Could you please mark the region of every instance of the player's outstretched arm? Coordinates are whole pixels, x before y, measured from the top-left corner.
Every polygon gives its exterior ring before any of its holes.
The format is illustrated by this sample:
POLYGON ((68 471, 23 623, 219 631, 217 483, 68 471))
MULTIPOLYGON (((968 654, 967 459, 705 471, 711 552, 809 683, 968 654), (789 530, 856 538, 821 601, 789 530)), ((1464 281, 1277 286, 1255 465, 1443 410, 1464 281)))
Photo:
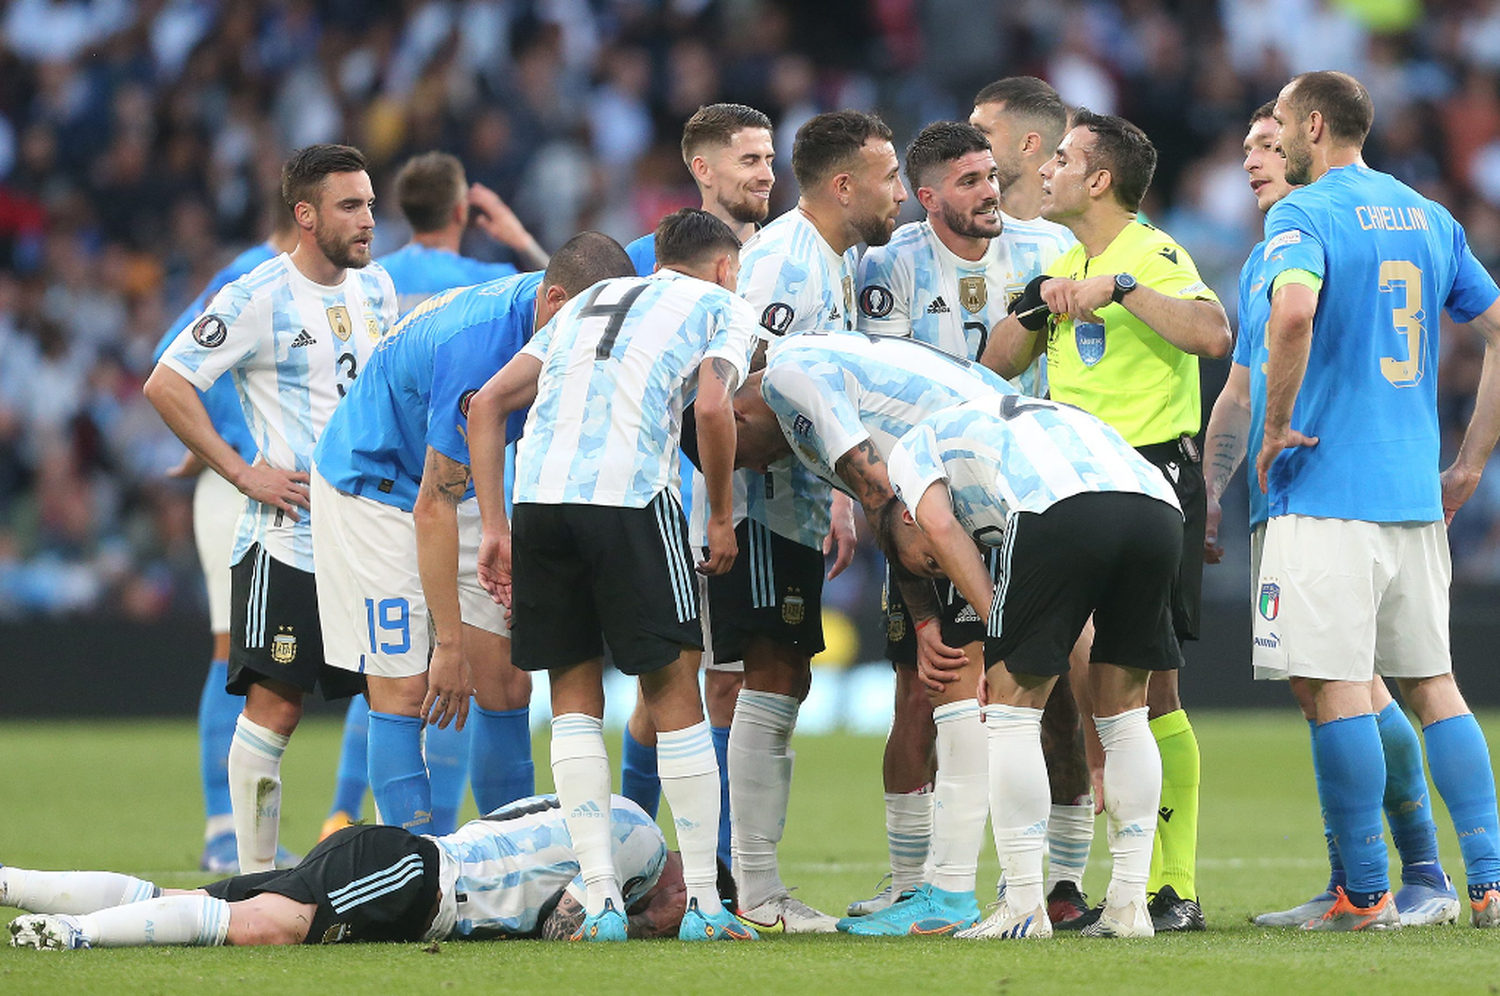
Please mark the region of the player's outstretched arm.
POLYGON ((429 722, 445 728, 451 720, 460 731, 466 723, 473 677, 464 652, 458 586, 459 539, 457 509, 467 489, 470 469, 429 446, 414 510, 419 575, 435 635, 435 644, 429 665, 428 688, 419 714, 429 722))
POLYGON ((1258 482, 1262 492, 1266 492, 1269 470, 1278 455, 1287 447, 1316 445, 1317 439, 1290 429, 1290 421, 1307 365, 1317 304, 1316 292, 1305 284, 1289 282, 1275 289, 1266 331, 1268 353, 1266 390, 1267 402, 1263 440, 1257 459, 1258 482))
POLYGON ((1218 535, 1221 518, 1221 500, 1231 478, 1246 454, 1250 429, 1250 392, 1248 367, 1237 363, 1232 365, 1228 379, 1215 402, 1207 426, 1207 443, 1209 470, 1207 481, 1208 514, 1204 548, 1205 562, 1212 564, 1220 563, 1223 552, 1218 535))
POLYGON ((694 405, 699 445, 699 455, 708 493, 710 512, 707 525, 708 558, 696 567, 700 573, 711 576, 725 573, 730 569, 737 554, 737 544, 734 536, 732 482, 737 437, 732 399, 740 378, 738 370, 730 361, 721 357, 711 357, 700 363, 698 392, 694 405))
POLYGON ((1483 470, 1500 436, 1500 298, 1469 324, 1485 337, 1486 345, 1480 381, 1476 396, 1475 406, 1455 460, 1442 474, 1442 490, 1445 521, 1451 523, 1454 514, 1473 493, 1479 482, 1483 470))
POLYGON ((468 437, 472 474, 484 532, 479 553, 478 568, 480 582, 498 603, 509 605, 510 563, 510 533, 505 508, 504 465, 506 419, 513 412, 529 406, 535 399, 542 360, 525 352, 517 354, 481 388, 469 404, 468 437))
POLYGON ((529 269, 538 270, 545 269, 550 261, 550 257, 526 228, 512 210, 494 191, 476 182, 471 184, 469 192, 469 204, 477 211, 473 223, 491 237, 515 250, 529 269))
POLYGON ((251 499, 281 509, 295 520, 299 517, 296 508, 309 508, 307 472, 279 470, 260 463, 249 465, 216 431, 193 385, 176 371, 162 364, 157 364, 143 388, 143 393, 177 437, 201 460, 251 499))

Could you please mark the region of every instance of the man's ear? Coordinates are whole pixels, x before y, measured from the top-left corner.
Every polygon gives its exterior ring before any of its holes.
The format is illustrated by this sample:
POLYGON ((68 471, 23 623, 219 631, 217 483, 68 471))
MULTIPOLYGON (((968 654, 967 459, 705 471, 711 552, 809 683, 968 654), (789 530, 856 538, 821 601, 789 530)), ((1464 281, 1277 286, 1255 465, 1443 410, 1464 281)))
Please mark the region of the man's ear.
POLYGON ((916 525, 916 522, 912 514, 910 509, 903 504, 901 511, 902 523, 909 525, 916 525))
POLYGON ((744 424, 748 424, 750 421, 746 415, 738 406, 734 406, 733 409, 734 418, 737 423, 744 424))

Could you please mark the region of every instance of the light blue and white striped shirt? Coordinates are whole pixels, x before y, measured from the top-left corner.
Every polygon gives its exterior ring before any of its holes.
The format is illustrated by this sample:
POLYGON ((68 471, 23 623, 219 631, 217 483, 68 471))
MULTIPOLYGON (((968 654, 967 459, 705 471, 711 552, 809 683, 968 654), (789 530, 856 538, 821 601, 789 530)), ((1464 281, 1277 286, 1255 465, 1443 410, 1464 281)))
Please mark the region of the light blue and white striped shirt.
POLYGON ((677 456, 683 411, 697 394, 699 366, 706 358, 723 358, 745 379, 757 335, 753 314, 742 300, 718 285, 665 269, 647 277, 623 277, 602 282, 569 302, 522 350, 542 361, 537 394, 517 450, 515 501, 545 504, 581 504, 644 508, 665 488, 681 501, 677 456))
MULTIPOLYGON (((387 273, 377 264, 346 270, 343 282, 333 287, 317 284, 298 271, 286 253, 265 262, 221 290, 200 317, 178 335, 159 360, 203 391, 224 374, 230 373, 259 455, 270 467, 309 472, 313 450, 324 425, 381 338, 396 321, 396 292, 387 273)), ((241 516, 231 562, 236 564, 255 542, 272 557, 302 571, 313 571, 310 511, 303 509, 296 521, 277 508, 247 500, 246 513, 241 516)))

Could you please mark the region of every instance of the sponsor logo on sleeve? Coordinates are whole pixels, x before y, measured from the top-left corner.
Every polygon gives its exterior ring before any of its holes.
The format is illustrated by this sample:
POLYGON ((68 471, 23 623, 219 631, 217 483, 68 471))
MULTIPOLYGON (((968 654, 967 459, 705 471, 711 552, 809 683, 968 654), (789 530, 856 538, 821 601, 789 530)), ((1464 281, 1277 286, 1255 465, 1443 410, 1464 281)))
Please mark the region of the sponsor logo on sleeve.
POLYGON ((783 335, 788 331, 795 317, 795 310, 789 305, 782 302, 776 302, 767 306, 761 315, 760 324, 767 330, 777 335, 783 335))
POLYGON ((1278 234, 1268 241, 1263 253, 1263 260, 1270 260, 1276 251, 1287 246, 1300 243, 1303 234, 1297 230, 1291 230, 1278 234))
POLYGON ((199 319, 192 329, 192 336, 199 345, 205 348, 215 348, 223 344, 227 337, 227 327, 225 321, 216 315, 208 314, 199 319))
POLYGON ((862 290, 860 296, 860 309, 868 317, 877 319, 886 317, 891 313, 894 303, 893 295, 889 289, 883 286, 871 284, 862 290))
POLYGON ((478 389, 471 389, 462 393, 459 400, 459 407, 461 415, 466 420, 469 416, 469 411, 471 402, 474 396, 478 393, 478 389))
POLYGON ((812 423, 806 416, 798 414, 794 422, 794 433, 805 438, 810 436, 812 428, 812 423))

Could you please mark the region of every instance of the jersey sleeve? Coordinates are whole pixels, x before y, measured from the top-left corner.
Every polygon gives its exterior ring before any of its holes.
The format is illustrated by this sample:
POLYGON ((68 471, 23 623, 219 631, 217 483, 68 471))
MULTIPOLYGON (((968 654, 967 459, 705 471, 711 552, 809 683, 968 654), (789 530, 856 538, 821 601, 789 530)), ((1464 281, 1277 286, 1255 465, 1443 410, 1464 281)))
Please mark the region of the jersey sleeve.
POLYGON ((888 473, 894 494, 915 514, 916 504, 932 483, 949 478, 946 469, 937 455, 938 449, 936 436, 931 425, 919 423, 901 437, 893 448, 888 461, 888 473))
POLYGON ((1212 289, 1202 280, 1194 262, 1185 249, 1173 243, 1167 243, 1151 250, 1132 274, 1140 285, 1167 296, 1182 300, 1204 300, 1218 303, 1219 299, 1212 289))
POLYGON ((1465 230, 1456 220, 1452 222, 1454 229, 1454 257, 1457 263, 1453 284, 1443 306, 1452 319, 1460 324, 1469 322, 1493 305, 1500 296, 1500 288, 1474 255, 1467 242, 1465 230))
POLYGON ((704 359, 721 358, 733 364, 737 373, 737 382, 743 384, 748 375, 752 355, 761 337, 760 326, 756 323, 754 312, 746 301, 731 294, 726 294, 715 329, 705 348, 704 359))
POLYGON ((1231 363, 1249 367, 1250 359, 1250 338, 1245 327, 1248 315, 1254 310, 1250 303, 1249 290, 1252 272, 1255 268, 1255 257, 1260 251, 1258 246, 1241 271, 1238 287, 1237 316, 1237 329, 1231 363))
POLYGON ((1289 203, 1287 198, 1275 205, 1267 215, 1265 231, 1266 239, 1262 251, 1263 275, 1268 289, 1275 284, 1277 277, 1284 272, 1295 269, 1305 270, 1320 278, 1327 278, 1327 249, 1316 233, 1310 217, 1299 204, 1289 203))
POLYGON ((860 331, 874 334, 910 336, 912 332, 911 309, 912 277, 909 262, 888 246, 869 248, 859 266, 857 327, 860 331))
MULTIPOLYGON (((451 336, 435 348, 433 358, 433 378, 429 403, 426 445, 457 463, 467 466, 470 462, 466 436, 469 403, 485 381, 483 364, 476 362, 464 345, 465 334, 451 336)), ((469 333, 478 333, 479 329, 469 329, 469 333)))
POLYGON ((838 460, 870 436, 860 419, 858 410, 839 372, 830 364, 821 364, 827 371, 809 370, 806 366, 779 365, 768 366, 762 385, 762 396, 776 415, 784 433, 795 450, 815 468, 824 467, 833 470, 838 460), (839 384, 829 384, 829 378, 837 377, 839 384))
POLYGON ((770 334, 778 337, 795 329, 799 320, 807 321, 816 310, 816 302, 809 301, 807 291, 811 277, 806 265, 787 254, 779 252, 765 252, 751 257, 750 261, 743 265, 738 280, 738 293, 750 306, 760 327, 770 334))
POLYGON ((267 311, 269 295, 257 299, 238 283, 232 283, 218 293, 205 312, 179 333, 163 354, 160 362, 181 375, 199 390, 206 390, 224 373, 254 355, 262 348, 272 348, 272 328, 267 311))

